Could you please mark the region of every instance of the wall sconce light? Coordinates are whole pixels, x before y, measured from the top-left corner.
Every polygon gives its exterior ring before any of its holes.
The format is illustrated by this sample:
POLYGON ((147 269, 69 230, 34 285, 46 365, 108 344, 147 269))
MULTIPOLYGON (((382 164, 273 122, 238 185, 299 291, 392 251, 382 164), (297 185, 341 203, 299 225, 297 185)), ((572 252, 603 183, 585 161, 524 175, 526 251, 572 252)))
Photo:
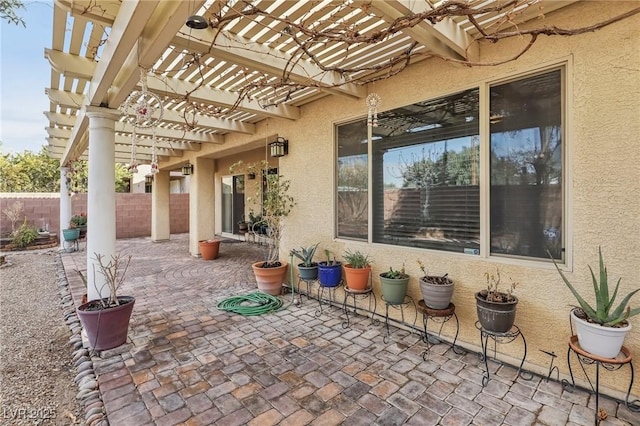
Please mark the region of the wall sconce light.
POLYGON ((182 167, 182 175, 187 176, 187 175, 191 175, 193 172, 193 165, 189 163, 188 163, 182 167))
POLYGON ((145 183, 148 184, 152 184, 153 180, 153 175, 146 175, 145 178, 145 183))
POLYGON ((281 137, 277 137, 275 141, 269 144, 270 150, 270 154, 272 158, 282 157, 288 154, 288 140, 281 137))

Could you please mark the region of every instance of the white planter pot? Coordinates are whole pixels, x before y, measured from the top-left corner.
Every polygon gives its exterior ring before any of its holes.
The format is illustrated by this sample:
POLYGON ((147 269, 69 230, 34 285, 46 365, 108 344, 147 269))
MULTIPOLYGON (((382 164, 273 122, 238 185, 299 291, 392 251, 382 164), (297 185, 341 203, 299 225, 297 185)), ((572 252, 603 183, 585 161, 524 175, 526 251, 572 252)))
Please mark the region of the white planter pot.
POLYGON ((587 352, 605 358, 615 358, 619 353, 624 342, 626 334, 631 328, 631 323, 624 327, 605 327, 597 324, 593 324, 576 316, 574 308, 571 313, 571 317, 580 347, 587 352))

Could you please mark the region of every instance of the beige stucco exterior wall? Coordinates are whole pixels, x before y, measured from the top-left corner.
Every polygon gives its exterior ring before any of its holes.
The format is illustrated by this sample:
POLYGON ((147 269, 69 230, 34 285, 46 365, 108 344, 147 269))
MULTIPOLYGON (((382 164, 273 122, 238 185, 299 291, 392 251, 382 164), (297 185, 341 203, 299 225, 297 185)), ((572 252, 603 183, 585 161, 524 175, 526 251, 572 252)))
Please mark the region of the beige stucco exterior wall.
MULTIPOLYGON (((370 85, 367 90, 377 92, 382 98, 382 111, 542 69, 547 66, 564 64, 567 70, 566 165, 568 211, 567 276, 586 294, 591 294, 587 263, 597 268, 597 248, 602 245, 610 276, 623 277, 620 292, 624 295, 639 286, 640 219, 640 71, 640 15, 593 33, 570 37, 541 37, 531 50, 518 60, 497 66, 469 68, 435 59, 419 62, 398 76, 370 85)), ((280 172, 292 181, 291 190, 298 204, 288 219, 281 249, 283 257, 292 248, 320 241, 320 249, 328 248, 341 255, 346 248, 367 251, 374 260, 374 276, 391 267, 405 264, 412 277, 409 293, 416 300, 421 299, 418 283, 420 272, 414 260, 423 259, 432 274, 447 273, 457 282, 453 301, 460 321, 459 343, 473 350, 480 349, 479 333, 474 325, 476 318, 474 294, 484 286, 483 273, 497 267, 521 283, 516 292, 520 299, 516 323, 525 335, 528 347, 526 368, 546 375, 551 358, 539 350, 553 351, 559 356, 556 362, 563 376, 567 374, 566 351, 569 334, 569 307, 574 301, 555 270, 548 263, 484 257, 334 239, 334 124, 366 116, 365 101, 332 96, 301 107, 301 117, 296 121, 271 119, 260 122, 254 135, 229 134, 222 146, 207 146, 193 155, 217 157, 219 174, 237 158, 244 145, 265 146, 258 141, 274 133, 289 139, 289 155, 279 160, 280 172)), ((547 16, 543 24, 569 28, 586 26, 631 9, 634 2, 580 2, 547 16)), ((480 61, 490 62, 510 57, 529 40, 525 37, 481 46, 480 61)), ((601 384, 617 397, 627 390, 629 373, 625 369, 615 374, 603 375, 601 384)), ((631 320, 635 329, 627 336, 626 345, 640 358, 640 316, 631 320)), ((523 347, 515 343, 497 346, 503 358, 518 365, 523 347)), ((632 395, 640 396, 640 381, 636 380, 632 395)), ((379 295, 381 291, 376 278, 374 292, 379 295)), ((444 333, 451 336, 454 330, 445 326, 444 333)), ((640 307, 640 297, 636 297, 632 306, 640 307)), ((378 312, 384 313, 384 305, 378 301, 378 312)))

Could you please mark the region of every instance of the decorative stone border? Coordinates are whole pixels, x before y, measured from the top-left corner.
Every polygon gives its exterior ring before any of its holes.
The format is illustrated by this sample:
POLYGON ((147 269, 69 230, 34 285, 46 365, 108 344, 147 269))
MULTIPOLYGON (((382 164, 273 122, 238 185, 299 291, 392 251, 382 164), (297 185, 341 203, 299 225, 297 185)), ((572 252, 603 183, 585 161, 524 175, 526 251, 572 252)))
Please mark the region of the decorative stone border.
POLYGON ((104 405, 98 386, 98 382, 90 352, 83 344, 81 323, 77 315, 73 298, 70 291, 69 285, 63 265, 60 252, 56 258, 57 283, 63 309, 64 319, 72 334, 69 340, 72 350, 73 362, 77 372, 74 380, 79 390, 76 396, 84 412, 85 424, 89 426, 109 426, 104 405))

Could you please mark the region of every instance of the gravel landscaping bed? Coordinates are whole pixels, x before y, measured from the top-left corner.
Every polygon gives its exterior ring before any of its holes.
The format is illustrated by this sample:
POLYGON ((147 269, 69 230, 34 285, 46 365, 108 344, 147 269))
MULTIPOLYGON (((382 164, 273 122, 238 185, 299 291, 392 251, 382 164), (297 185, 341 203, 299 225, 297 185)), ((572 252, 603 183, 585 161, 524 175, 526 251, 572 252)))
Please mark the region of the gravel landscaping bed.
POLYGON ((72 348, 69 342, 71 332, 64 320, 57 283, 57 262, 60 258, 55 250, 42 250, 28 253, 5 253, 8 265, 0 268, 0 424, 15 425, 74 425, 83 424, 80 406, 76 399, 78 388, 74 382, 75 370, 72 359, 72 348))

